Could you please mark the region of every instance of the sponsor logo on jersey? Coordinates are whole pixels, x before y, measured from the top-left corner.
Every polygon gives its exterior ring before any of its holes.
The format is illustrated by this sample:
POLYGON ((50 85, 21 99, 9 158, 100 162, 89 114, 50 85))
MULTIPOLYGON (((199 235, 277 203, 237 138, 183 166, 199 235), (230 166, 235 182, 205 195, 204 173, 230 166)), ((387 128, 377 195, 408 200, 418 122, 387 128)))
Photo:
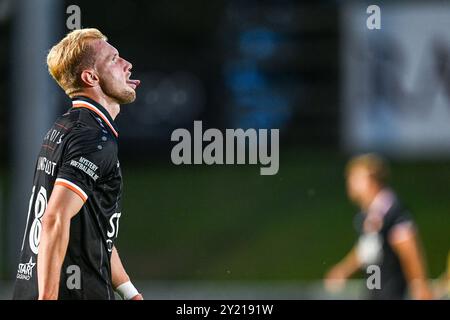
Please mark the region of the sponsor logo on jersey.
POLYGON ((107 233, 107 238, 108 236, 107 243, 107 248, 109 252, 112 252, 114 239, 117 238, 119 230, 119 220, 121 216, 121 213, 114 213, 110 218, 109 222, 111 229, 108 228, 107 233))
POLYGON ((44 141, 47 141, 53 143, 59 144, 61 143, 64 136, 65 135, 61 133, 61 131, 54 129, 50 129, 52 130, 49 130, 44 138, 44 141))
POLYGON ((49 160, 45 157, 39 157, 37 164, 37 171, 43 171, 48 175, 53 176, 55 172, 55 168, 57 163, 49 160))
POLYGON ((96 174, 96 172, 98 168, 99 167, 92 162, 88 160, 83 157, 79 157, 81 158, 77 161, 78 160, 71 160, 70 165, 74 167, 79 169, 84 172, 89 176, 95 181, 100 177, 96 174))
POLYGON ((31 279, 33 270, 36 264, 35 262, 34 264, 31 256, 30 259, 28 263, 20 263, 18 266, 17 279, 27 280, 27 281, 31 279))

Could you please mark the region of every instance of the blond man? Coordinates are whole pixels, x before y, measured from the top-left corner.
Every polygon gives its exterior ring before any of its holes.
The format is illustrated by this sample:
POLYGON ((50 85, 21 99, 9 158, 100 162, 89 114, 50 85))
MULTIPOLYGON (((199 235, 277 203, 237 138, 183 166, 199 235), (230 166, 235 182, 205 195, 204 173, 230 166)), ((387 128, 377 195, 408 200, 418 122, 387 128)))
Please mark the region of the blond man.
POLYGON ((425 263, 420 244, 417 229, 408 210, 401 203, 395 193, 388 185, 389 171, 387 163, 380 156, 373 154, 365 154, 352 158, 347 166, 346 174, 347 182, 347 192, 350 199, 361 209, 361 213, 356 216, 355 226, 360 236, 357 243, 347 255, 326 274, 325 281, 326 288, 332 291, 341 289, 349 277, 361 268, 368 278, 372 278, 373 270, 379 270, 379 284, 367 286, 368 291, 366 297, 372 299, 403 299, 409 297, 415 299, 430 299, 432 296, 425 269, 425 263))
POLYGON ((125 299, 141 300, 142 298, 126 273, 114 244, 118 234, 121 214, 122 177, 118 154, 118 130, 114 121, 120 111, 120 105, 134 102, 139 81, 130 79, 132 64, 119 55, 117 49, 107 42, 107 38, 98 29, 84 29, 71 32, 50 50, 47 59, 49 73, 72 100, 71 108, 57 119, 44 138, 37 161, 18 268, 13 299, 115 299, 115 291, 125 299))

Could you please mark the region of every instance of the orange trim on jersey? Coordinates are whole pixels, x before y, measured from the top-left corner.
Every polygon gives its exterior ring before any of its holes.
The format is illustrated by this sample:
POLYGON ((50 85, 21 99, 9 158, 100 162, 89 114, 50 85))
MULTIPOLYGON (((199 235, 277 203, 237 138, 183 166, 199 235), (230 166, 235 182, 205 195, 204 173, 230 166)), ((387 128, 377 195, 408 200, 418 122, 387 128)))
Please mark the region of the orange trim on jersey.
POLYGON ((56 180, 55 185, 60 185, 69 189, 74 192, 85 202, 87 201, 87 197, 85 197, 81 191, 72 186, 65 182, 61 181, 57 181, 56 180))
POLYGON ((79 108, 81 107, 86 108, 94 112, 106 122, 106 123, 110 128, 116 137, 118 137, 118 133, 114 128, 110 122, 104 114, 102 113, 96 108, 87 104, 80 102, 77 101, 77 102, 73 104, 74 109, 75 108, 79 108))

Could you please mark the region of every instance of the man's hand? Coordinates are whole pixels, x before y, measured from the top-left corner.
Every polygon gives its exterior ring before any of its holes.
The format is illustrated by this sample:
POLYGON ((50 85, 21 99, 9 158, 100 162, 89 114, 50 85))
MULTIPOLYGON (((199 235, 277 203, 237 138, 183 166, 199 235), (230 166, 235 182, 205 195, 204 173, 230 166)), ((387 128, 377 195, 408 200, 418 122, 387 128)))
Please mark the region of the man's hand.
POLYGON ((139 294, 135 296, 131 299, 129 300, 144 300, 143 296, 140 294, 139 294))
POLYGON ((332 293, 336 293, 341 291, 344 289, 347 279, 347 274, 342 266, 338 264, 338 265, 334 266, 325 276, 324 281, 325 289, 330 292, 332 293))
POLYGON ((334 293, 338 292, 343 290, 348 278, 353 274, 360 268, 361 264, 358 259, 356 251, 358 250, 354 246, 351 251, 346 255, 342 261, 337 264, 325 275, 324 284, 327 291, 334 293))

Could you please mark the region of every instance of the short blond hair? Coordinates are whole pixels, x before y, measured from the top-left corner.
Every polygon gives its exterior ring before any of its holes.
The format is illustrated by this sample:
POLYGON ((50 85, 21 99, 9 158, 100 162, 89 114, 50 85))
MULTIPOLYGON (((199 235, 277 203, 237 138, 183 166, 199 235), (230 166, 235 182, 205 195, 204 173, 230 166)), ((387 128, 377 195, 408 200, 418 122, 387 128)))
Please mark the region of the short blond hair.
POLYGON ((371 178, 381 185, 387 185, 390 175, 390 170, 389 166, 387 162, 384 158, 379 155, 372 153, 367 153, 369 154, 364 154, 353 157, 348 163, 346 167, 346 174, 349 175, 352 170, 357 167, 361 167, 365 168, 368 172, 371 178))
POLYGON ((80 90, 82 86, 80 76, 82 71, 86 68, 93 67, 95 63, 94 54, 92 47, 89 43, 93 40, 103 40, 107 41, 107 37, 101 33, 98 29, 92 28, 86 28, 72 31, 65 36, 61 41, 51 48, 47 57, 47 63, 49 72, 66 94, 70 96, 74 93, 80 90))

